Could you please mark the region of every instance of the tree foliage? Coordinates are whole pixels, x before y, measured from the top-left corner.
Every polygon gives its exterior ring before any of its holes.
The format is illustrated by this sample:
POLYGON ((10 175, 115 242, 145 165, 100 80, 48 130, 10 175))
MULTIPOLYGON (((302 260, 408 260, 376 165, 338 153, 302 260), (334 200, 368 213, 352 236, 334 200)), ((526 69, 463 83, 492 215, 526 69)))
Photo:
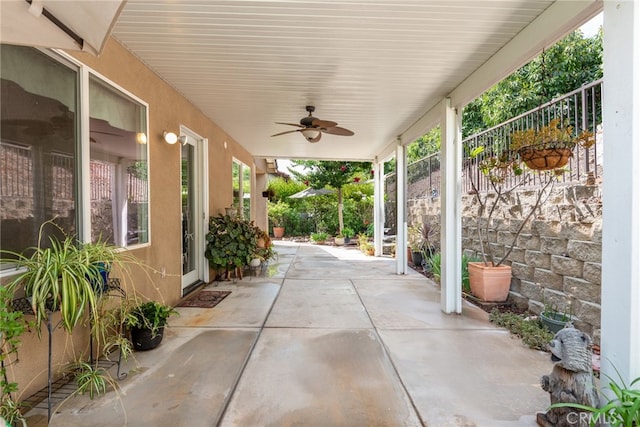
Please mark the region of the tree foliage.
POLYGON ((298 180, 315 189, 331 188, 336 190, 337 197, 338 225, 338 229, 341 233, 344 227, 343 210, 343 195, 342 190, 344 186, 355 181, 362 180, 366 173, 371 170, 371 163, 367 162, 354 162, 302 160, 295 160, 291 163, 296 166, 300 166, 304 167, 304 171, 300 172, 290 168, 290 171, 298 180))
MULTIPOLYGON (((584 37, 580 29, 573 32, 520 68, 470 103, 464 108, 462 126, 463 138, 469 136, 499 124, 532 109, 561 95, 572 91, 603 76, 602 67, 602 29, 592 37, 584 37)), ((440 128, 436 127, 408 146, 407 158, 409 163, 440 151, 440 128)), ((389 164, 389 171, 394 170, 395 164, 389 164)))

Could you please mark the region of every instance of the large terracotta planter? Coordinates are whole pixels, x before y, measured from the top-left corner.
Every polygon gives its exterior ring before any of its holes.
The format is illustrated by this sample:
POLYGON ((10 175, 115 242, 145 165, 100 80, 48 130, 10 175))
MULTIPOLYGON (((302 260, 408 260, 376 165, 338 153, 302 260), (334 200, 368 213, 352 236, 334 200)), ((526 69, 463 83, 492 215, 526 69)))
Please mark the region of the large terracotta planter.
POLYGON ((469 279, 472 294, 483 301, 490 302, 504 302, 508 298, 511 281, 511 266, 501 265, 497 267, 486 266, 481 262, 470 262, 468 265, 469 279))
POLYGON ((273 227, 273 233, 275 238, 281 238, 284 236, 285 228, 283 227, 273 227))

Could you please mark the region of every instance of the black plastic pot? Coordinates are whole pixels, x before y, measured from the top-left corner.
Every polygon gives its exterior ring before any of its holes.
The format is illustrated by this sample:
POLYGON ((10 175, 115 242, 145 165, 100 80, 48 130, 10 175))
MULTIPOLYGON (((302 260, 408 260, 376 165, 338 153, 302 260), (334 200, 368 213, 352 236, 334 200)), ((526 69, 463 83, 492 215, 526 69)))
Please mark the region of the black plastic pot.
POLYGON ((157 347, 161 342, 163 338, 164 327, 160 327, 157 331, 154 337, 151 330, 152 329, 144 328, 131 327, 131 337, 133 348, 137 351, 144 351, 153 349, 157 347))
POLYGON ((412 251, 411 253, 412 263, 417 267, 421 267, 423 259, 422 253, 418 251, 412 251))

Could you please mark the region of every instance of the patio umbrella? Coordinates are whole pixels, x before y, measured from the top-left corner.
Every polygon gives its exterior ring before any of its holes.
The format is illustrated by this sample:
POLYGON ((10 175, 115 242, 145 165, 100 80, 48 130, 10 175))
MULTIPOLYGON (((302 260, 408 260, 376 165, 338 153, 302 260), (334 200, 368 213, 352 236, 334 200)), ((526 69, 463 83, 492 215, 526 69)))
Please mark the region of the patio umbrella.
POLYGON ((292 195, 288 197, 291 198, 301 198, 314 197, 314 196, 331 194, 335 193, 335 190, 325 189, 320 189, 306 188, 306 189, 292 195))

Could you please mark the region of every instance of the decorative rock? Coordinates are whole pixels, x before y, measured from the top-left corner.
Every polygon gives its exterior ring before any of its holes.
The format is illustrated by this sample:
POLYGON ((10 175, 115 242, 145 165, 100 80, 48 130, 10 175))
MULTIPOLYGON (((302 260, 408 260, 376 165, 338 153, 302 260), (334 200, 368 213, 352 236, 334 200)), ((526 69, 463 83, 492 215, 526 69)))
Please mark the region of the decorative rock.
POLYGON ((564 284, 562 276, 551 271, 546 269, 536 268, 534 271, 533 279, 536 283, 540 283, 542 285, 546 288, 550 288, 556 290, 562 290, 564 284))
POLYGON ((593 302, 599 304, 601 299, 601 286, 594 284, 582 279, 570 277, 564 277, 564 292, 568 295, 570 295, 580 300, 593 302))
POLYGON ((584 241, 569 240, 567 247, 567 254, 571 257, 580 260, 590 262, 601 262, 601 244, 597 243, 593 243, 584 241))
POLYGON ((496 243, 509 246, 511 245, 514 239, 514 235, 511 232, 507 231, 498 231, 497 234, 496 243))
POLYGON ((594 231, 594 225, 577 222, 567 222, 562 225, 560 236, 567 239, 576 240, 587 241, 591 239, 594 231))
POLYGON ((513 262, 511 265, 512 269, 512 273, 513 277, 516 277, 522 280, 533 281, 533 276, 534 268, 525 264, 521 263, 513 262))
MULTIPOLYGON (((524 296, 532 300, 542 301, 543 299, 542 289, 540 285, 531 281, 521 280, 520 287, 520 293, 524 296)), ((512 267, 512 273, 513 271, 513 265, 512 267)))
POLYGON ((532 267, 539 268, 550 269, 550 255, 543 253, 539 251, 525 250, 525 263, 532 267))
POLYGON ((525 263, 525 250, 520 248, 514 247, 507 259, 513 262, 525 263))
POLYGON ((565 276, 579 277, 583 277, 583 262, 578 260, 573 259, 568 257, 562 256, 553 255, 551 258, 551 271, 554 273, 565 276))
POLYGON ((595 263, 586 262, 583 267, 582 278, 592 283, 599 285, 601 284, 601 264, 595 263))
POLYGON ((531 227, 534 234, 537 234, 543 237, 558 237, 561 227, 561 223, 558 221, 553 221, 533 220, 531 227))
POLYGON ((555 255, 565 255, 567 250, 567 240, 563 238, 541 237, 540 242, 540 251, 548 254, 555 255))
MULTIPOLYGON (((572 327, 566 327, 557 333, 549 344, 549 348, 552 354, 552 360, 556 362, 550 375, 544 375, 541 379, 541 387, 550 394, 550 403, 576 403, 592 407, 599 407, 599 401, 592 366, 591 338, 586 334, 572 327)), ((547 427, 567 427, 576 425, 576 413, 581 411, 574 408, 553 408, 544 413, 537 413, 537 421, 540 426, 547 427)))

